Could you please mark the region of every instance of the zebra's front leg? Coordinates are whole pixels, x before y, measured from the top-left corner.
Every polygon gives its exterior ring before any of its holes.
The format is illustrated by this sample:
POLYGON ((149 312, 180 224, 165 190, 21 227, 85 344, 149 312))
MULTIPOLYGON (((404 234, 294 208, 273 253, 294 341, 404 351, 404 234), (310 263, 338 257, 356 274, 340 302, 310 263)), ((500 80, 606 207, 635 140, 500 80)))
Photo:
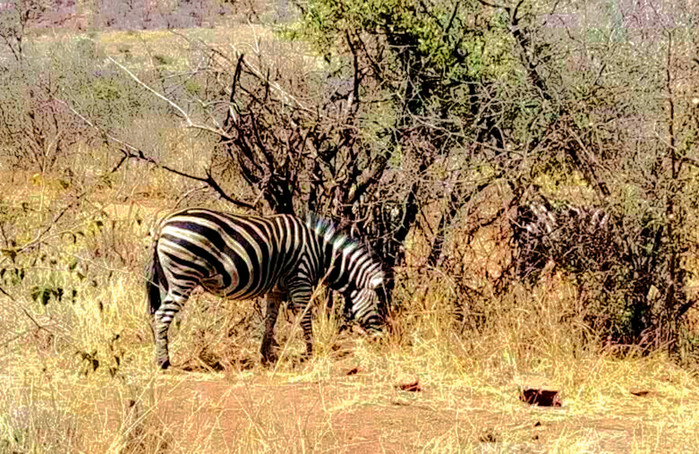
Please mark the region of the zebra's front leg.
MULTIPOLYGON (((310 359, 313 354, 313 344, 312 321, 312 312, 310 307, 307 307, 304 312, 301 321, 301 325, 303 330, 303 334, 306 345, 306 352, 305 359, 310 359)), ((309 306, 310 302, 305 305, 309 306)))
POLYGON ((177 313, 179 312, 186 301, 186 298, 179 297, 169 294, 155 313, 153 322, 155 335, 156 357, 156 364, 162 369, 166 369, 170 366, 170 362, 168 344, 168 331, 171 323, 177 313))
POLYGON ((289 292, 291 299, 293 310, 297 315, 301 313, 301 319, 300 324, 302 328, 304 338, 306 345, 306 353, 305 358, 310 358, 313 353, 312 311, 310 306, 312 293, 312 288, 310 284, 303 282, 291 287, 289 292))
POLYGON ((283 294, 274 292, 266 294, 266 306, 267 304, 265 323, 265 330, 263 336, 261 349, 262 363, 266 365, 277 361, 277 358, 275 350, 278 345, 274 338, 274 330, 280 305, 283 299, 283 294))

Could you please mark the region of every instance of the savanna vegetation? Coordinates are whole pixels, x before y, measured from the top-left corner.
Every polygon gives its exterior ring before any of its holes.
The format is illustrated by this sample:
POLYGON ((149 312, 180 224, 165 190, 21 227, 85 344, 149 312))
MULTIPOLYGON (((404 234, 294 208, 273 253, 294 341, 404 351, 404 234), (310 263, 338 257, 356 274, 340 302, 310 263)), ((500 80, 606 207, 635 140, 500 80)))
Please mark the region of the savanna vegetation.
POLYGON ((689 1, 408 0, 202 1, 0 0, 0 452, 403 452, 542 451, 565 452, 689 452, 699 442, 697 270, 699 70, 698 6, 689 1), (319 213, 376 252, 389 276, 381 306, 388 319, 384 337, 374 342, 345 322, 339 298, 321 288, 314 297, 316 355, 306 362, 297 321, 289 314, 279 320, 280 361, 272 367, 262 367, 259 356, 264 310, 260 301, 227 302, 199 292, 171 329, 173 369, 156 371, 143 275, 158 219, 186 205, 246 213, 319 213), (528 387, 558 390, 563 406, 543 409, 520 402, 521 390, 528 387))

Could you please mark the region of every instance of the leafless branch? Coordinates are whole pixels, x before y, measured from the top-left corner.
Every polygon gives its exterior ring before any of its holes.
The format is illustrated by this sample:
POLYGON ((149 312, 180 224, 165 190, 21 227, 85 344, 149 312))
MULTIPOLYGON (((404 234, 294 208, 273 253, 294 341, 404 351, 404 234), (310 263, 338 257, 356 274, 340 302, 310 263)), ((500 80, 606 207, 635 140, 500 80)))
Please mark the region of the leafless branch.
POLYGON ((91 127, 97 130, 107 143, 110 141, 119 145, 119 150, 122 154, 122 158, 112 170, 113 172, 119 169, 127 159, 132 159, 147 162, 157 167, 179 176, 192 180, 201 182, 212 188, 221 198, 234 205, 243 208, 254 210, 256 209, 255 205, 233 198, 225 192, 212 175, 210 170, 206 170, 206 177, 202 177, 162 164, 153 158, 148 156, 140 149, 110 134, 95 124, 78 112, 68 103, 61 100, 60 102, 68 108, 79 118, 91 127))
POLYGON ((194 123, 188 113, 173 101, 160 93, 142 81, 127 68, 118 62, 110 56, 106 58, 128 74, 131 78, 145 89, 172 107, 183 117, 187 124, 186 127, 206 131, 221 137, 229 138, 224 130, 210 127, 210 126, 194 123))

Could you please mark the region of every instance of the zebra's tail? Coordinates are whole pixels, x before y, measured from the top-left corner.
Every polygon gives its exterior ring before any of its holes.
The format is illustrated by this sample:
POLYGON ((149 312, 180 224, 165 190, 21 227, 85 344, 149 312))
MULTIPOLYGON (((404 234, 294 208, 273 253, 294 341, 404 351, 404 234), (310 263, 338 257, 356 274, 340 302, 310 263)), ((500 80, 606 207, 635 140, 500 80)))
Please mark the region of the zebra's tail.
POLYGON ((153 255, 147 266, 146 273, 146 286, 148 303, 150 314, 154 315, 161 305, 161 290, 167 290, 167 282, 164 277, 161 265, 158 257, 157 248, 157 239, 153 247, 153 255))

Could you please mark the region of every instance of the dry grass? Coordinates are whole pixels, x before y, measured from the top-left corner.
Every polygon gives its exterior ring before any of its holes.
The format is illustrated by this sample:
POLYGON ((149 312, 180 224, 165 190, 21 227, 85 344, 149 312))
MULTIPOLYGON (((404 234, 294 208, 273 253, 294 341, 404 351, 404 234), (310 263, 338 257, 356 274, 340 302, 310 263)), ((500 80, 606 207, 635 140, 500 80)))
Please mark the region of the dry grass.
MULTIPOLYGON (((81 213, 61 227, 87 231, 75 244, 60 235, 50 239, 41 251, 26 252, 27 257, 43 253, 58 260, 54 265, 26 267, 31 277, 19 282, 3 281, 3 288, 16 298, 3 298, 0 322, 3 328, 0 403, 0 440, 3 452, 371 452, 380 450, 392 452, 551 451, 671 452, 691 450, 699 427, 699 400, 694 392, 697 378, 661 354, 621 358, 584 341, 585 331, 580 318, 560 316, 574 313, 574 297, 559 277, 551 277, 532 294, 517 291, 492 306, 479 332, 456 325, 444 283, 437 279, 425 283, 422 292, 406 283, 400 295, 403 310, 396 317, 395 331, 378 344, 352 333, 338 334, 336 319, 320 313, 316 323, 317 355, 309 363, 298 362, 303 346, 290 316, 281 319, 279 340, 291 342, 288 356, 270 370, 258 364, 262 314, 256 301, 230 303, 202 294, 194 297, 173 330, 174 370, 164 373, 155 371, 150 334, 143 299, 141 268, 149 241, 147 225, 171 202, 143 196, 143 202, 103 207, 113 194, 103 189, 92 196, 104 202, 85 204, 81 213), (562 391, 563 408, 549 409, 526 406, 518 398, 522 386, 544 386, 562 391), (31 299, 32 288, 42 282, 77 290, 75 300, 50 301, 45 305, 31 299), (415 394, 397 389, 397 385, 419 381, 422 391, 415 394), (80 259, 75 271, 66 270, 60 261, 71 256, 80 259), (105 226, 89 231, 94 219, 104 219, 105 226), (631 394, 632 390, 650 391, 644 397, 631 394)), ((22 190, 3 187, 4 199, 13 206, 42 193, 44 207, 54 207, 66 194, 41 189, 51 181, 36 186, 29 175, 22 190)))
MULTIPOLYGON (((155 370, 151 334, 144 301, 142 270, 150 243, 149 228, 193 186, 164 173, 133 164, 106 184, 99 176, 115 162, 90 159, 91 167, 76 158, 70 165, 76 171, 72 185, 64 188, 57 175, 0 174, 0 226, 20 245, 32 240, 76 194, 86 191, 80 203, 54 226, 40 246, 16 256, 0 256, 0 286, 7 293, 0 296, 0 452, 112 452, 116 453, 295 452, 688 452, 699 446, 699 402, 696 377, 663 354, 621 356, 605 348, 585 326, 574 293, 561 276, 549 276, 533 291, 514 289, 507 297, 466 300, 445 277, 404 272, 397 298, 401 306, 392 331, 378 344, 353 333, 338 333, 338 323, 330 313, 316 316, 316 357, 305 363, 298 360, 304 347, 291 317, 281 316, 278 338, 289 352, 274 369, 259 364, 262 317, 259 301, 227 302, 202 294, 194 296, 172 330, 174 369, 165 373, 155 370), (519 400, 520 389, 529 385, 560 390, 564 406, 552 409, 527 406, 519 400), (467 305, 480 317, 465 324, 455 322, 455 304, 467 305), (422 392, 400 391, 397 385, 419 381, 422 392), (60 290, 61 298, 52 292, 44 305, 36 289, 60 290), (649 391, 642 397, 631 391, 649 391)), ((153 118, 136 135, 163 130, 164 158, 184 169, 200 169, 203 144, 153 118)), ((160 32, 133 33, 106 33, 99 38, 111 55, 129 47, 132 58, 143 39, 164 56, 181 38, 160 32)), ((502 252, 487 238, 477 237, 466 262, 476 282, 483 282, 482 266, 496 266, 502 252)), ((200 30, 201 38, 226 43, 230 35, 220 36, 221 30, 200 30)), ((222 207, 204 194, 195 202, 222 207)), ((419 256, 417 240, 413 252, 419 256)))

